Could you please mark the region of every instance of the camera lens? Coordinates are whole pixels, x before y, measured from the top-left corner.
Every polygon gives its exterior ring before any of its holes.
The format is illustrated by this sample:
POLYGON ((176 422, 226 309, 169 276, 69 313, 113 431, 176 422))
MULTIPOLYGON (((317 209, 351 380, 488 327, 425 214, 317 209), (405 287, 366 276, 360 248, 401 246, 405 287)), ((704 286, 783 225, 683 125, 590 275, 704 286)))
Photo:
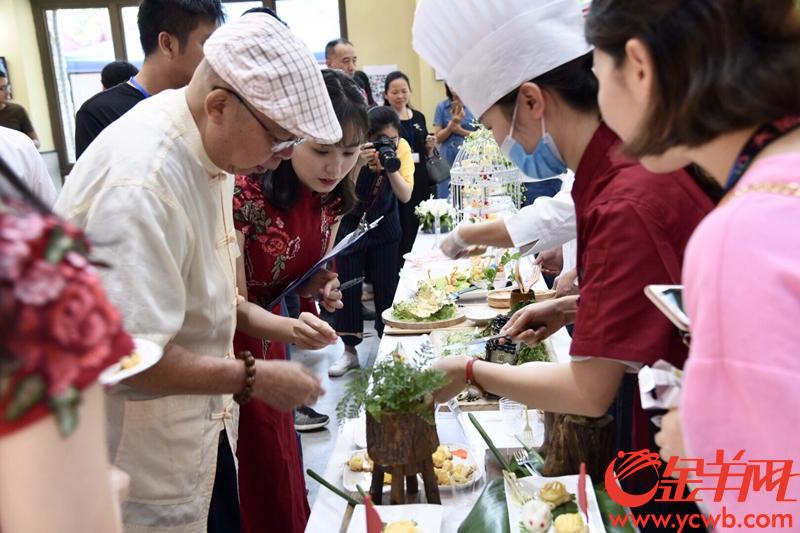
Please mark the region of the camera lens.
POLYGON ((381 164, 387 172, 395 172, 399 170, 401 165, 400 161, 396 154, 394 143, 389 137, 384 135, 374 142, 373 146, 378 152, 381 164))

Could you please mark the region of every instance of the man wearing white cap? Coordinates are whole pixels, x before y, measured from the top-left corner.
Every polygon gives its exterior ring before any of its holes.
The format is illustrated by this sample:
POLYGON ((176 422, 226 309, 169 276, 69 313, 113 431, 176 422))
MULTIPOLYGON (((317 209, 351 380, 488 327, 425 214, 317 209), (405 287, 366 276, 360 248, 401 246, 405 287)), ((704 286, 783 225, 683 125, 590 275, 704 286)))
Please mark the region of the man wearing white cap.
POLYGON ((108 295, 123 314, 127 331, 163 346, 164 356, 157 364, 113 389, 108 396, 109 447, 113 463, 131 475, 130 493, 122 512, 126 532, 173 532, 238 531, 239 516, 234 459, 239 403, 254 397, 284 411, 303 404, 313 404, 323 391, 317 378, 297 362, 236 360, 231 349, 238 302, 235 280, 236 245, 232 215, 232 173, 246 174, 274 169, 304 137, 327 145, 339 141, 341 132, 317 64, 308 48, 282 24, 267 14, 252 13, 219 29, 204 45, 205 57, 186 89, 164 91, 138 104, 136 113, 128 113, 104 130, 78 161, 56 205, 57 211, 83 228, 96 241, 95 256, 111 266, 101 272, 108 295))
POLYGON ((576 212, 578 272, 581 296, 568 296, 528 306, 514 315, 502 331, 515 339, 535 344, 564 325, 575 322, 570 364, 537 363, 516 368, 463 358, 449 358, 434 363, 446 372, 452 382, 436 395, 438 400, 455 395, 468 380, 491 392, 546 411, 597 417, 605 414, 620 391, 617 419, 622 450, 648 448, 652 436, 647 415, 631 399, 632 388, 621 387, 627 371, 665 358, 680 368, 687 355, 679 334, 642 293, 646 284, 679 282, 684 248, 695 226, 714 205, 686 171, 656 176, 620 154, 621 141, 601 120, 597 104, 598 84, 592 73, 592 55, 584 37, 582 8, 576 0, 419 0, 413 30, 414 49, 445 78, 501 144, 501 150, 528 175, 544 179, 569 168, 576 173, 572 193, 576 212), (458 31, 442 31, 440 20, 446 20, 458 31), (666 181, 681 187, 661 187, 666 181))

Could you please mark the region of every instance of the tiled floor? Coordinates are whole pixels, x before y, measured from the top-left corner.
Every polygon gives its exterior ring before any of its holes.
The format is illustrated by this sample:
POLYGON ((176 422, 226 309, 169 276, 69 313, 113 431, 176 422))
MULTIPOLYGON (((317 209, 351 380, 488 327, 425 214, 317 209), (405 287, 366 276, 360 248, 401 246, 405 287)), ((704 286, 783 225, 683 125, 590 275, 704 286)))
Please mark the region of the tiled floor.
MULTIPOLYGON (((343 395, 346 385, 352 378, 352 372, 340 378, 329 379, 327 372, 329 365, 343 353, 344 346, 341 340, 335 345, 319 351, 292 350, 292 359, 310 366, 322 379, 326 393, 313 408, 331 417, 331 421, 326 429, 301 434, 304 469, 310 468, 323 475, 334 446, 338 423, 335 416, 336 405, 343 395)), ((364 324, 366 337, 357 349, 361 366, 372 364, 376 356, 379 341, 371 321, 364 324)), ((309 491, 308 498, 311 506, 315 500, 320 485, 306 476, 306 483, 309 491)))

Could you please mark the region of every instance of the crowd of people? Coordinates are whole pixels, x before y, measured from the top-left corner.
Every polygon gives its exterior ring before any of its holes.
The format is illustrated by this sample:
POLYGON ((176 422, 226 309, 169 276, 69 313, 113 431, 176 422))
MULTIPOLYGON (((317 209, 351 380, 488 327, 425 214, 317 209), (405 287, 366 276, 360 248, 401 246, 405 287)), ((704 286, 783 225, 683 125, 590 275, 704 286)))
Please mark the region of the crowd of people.
MULTIPOLYGON (((574 325, 568 365, 539 363, 521 369, 450 357, 435 364, 449 375, 450 384, 438 393, 440 400, 454 396, 468 380, 491 392, 543 410, 597 417, 609 412, 615 414, 618 450, 659 449, 666 463, 673 456, 699 459, 710 465, 727 461, 797 460, 800 441, 797 431, 799 398, 790 385, 798 377, 800 337, 792 324, 800 315, 800 245, 796 228, 800 218, 800 177, 794 164, 800 154, 800 8, 790 0, 767 3, 742 0, 636 2, 593 0, 584 14, 574 2, 507 1, 487 12, 482 2, 421 1, 413 26, 415 50, 434 68, 447 74, 448 84, 491 131, 504 152, 527 175, 541 180, 569 168, 574 174, 571 196, 575 219, 554 216, 555 198, 528 208, 502 222, 458 226, 442 246, 454 258, 481 244, 528 246, 549 235, 530 233, 529 227, 574 228, 577 245, 568 288, 577 283, 576 295, 564 290, 557 299, 530 305, 514 314, 502 331, 513 338, 535 344, 568 323, 574 325), (660 429, 644 414, 631 372, 662 359, 685 371, 681 405, 663 416, 660 429), (643 288, 651 284, 683 284, 692 337, 687 351, 679 331, 646 299, 643 288), (453 21, 453 26, 471 31, 443 32, 436 21, 457 12, 470 13, 470 21, 453 21)), ((774 516, 791 509, 775 491, 754 487, 746 499, 734 490, 702 498, 706 512, 759 513, 774 516)), ((633 512, 653 512, 658 502, 633 512)))
MULTIPOLYGON (((411 105, 410 78, 399 70, 386 76, 379 106, 352 42, 342 38, 327 43, 323 70, 302 40, 268 8, 257 8, 226 22, 220 0, 142 0, 137 18, 145 58, 141 68, 118 61, 103 71, 103 90, 82 105, 76 116, 76 164, 57 195, 34 143, 39 141, 24 109, 9 101, 8 77, 0 71, 0 181, 0 531, 209 532, 304 531, 310 513, 294 410, 327 424, 311 407, 324 392, 319 376, 289 356, 290 345, 313 351, 343 341, 343 352, 328 371, 335 378, 361 366, 357 348, 365 335, 361 284, 342 292, 340 284, 363 276, 372 284, 377 335, 383 335, 382 312, 392 304, 403 260, 418 232, 415 207, 430 196, 447 197, 449 184, 430 182, 425 163, 436 147, 449 164, 478 122, 491 131, 501 150, 527 177, 526 207, 501 221, 459 224, 441 243, 443 253, 457 259, 484 245, 519 248, 555 276, 556 298, 516 311, 502 331, 510 338, 533 344, 570 325, 572 361, 511 367, 455 355, 433 363, 448 379, 435 398, 445 402, 469 384, 540 410, 593 417, 614 414, 617 450, 658 449, 665 461, 675 456, 717 460, 719 451, 756 460, 800 460, 800 402, 793 387, 800 374, 800 268, 800 7, 792 0, 716 0, 640 2, 595 0, 584 10, 575 0, 419 0, 412 29, 414 50, 447 79, 447 98, 437 106, 430 133, 426 117, 411 105), (658 428, 640 404, 635 372, 662 359, 685 371, 681 405, 665 414, 658 428), (164 352, 157 364, 104 391, 96 382, 101 371, 133 351, 136 338, 155 343, 164 352), (682 283, 692 328, 689 342, 644 295, 645 286, 682 283), (300 310, 277 298, 348 233, 380 219, 376 228, 297 289, 300 310), (385 169, 380 146, 396 153, 397 165, 385 169)), ((743 502, 733 491, 703 505, 709 511, 778 513, 785 509, 770 490, 756 490, 743 502)), ((697 512, 690 506, 669 507, 670 512, 697 512)))

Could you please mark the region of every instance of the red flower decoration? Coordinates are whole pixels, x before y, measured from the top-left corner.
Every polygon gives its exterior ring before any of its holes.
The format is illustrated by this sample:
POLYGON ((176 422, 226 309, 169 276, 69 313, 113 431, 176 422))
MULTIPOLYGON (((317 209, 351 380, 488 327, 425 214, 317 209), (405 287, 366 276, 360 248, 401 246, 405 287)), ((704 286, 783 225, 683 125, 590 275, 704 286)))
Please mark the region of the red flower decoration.
POLYGON ((289 241, 289 237, 287 233, 274 227, 266 228, 265 234, 258 237, 261 242, 265 244, 265 248, 268 253, 274 256, 282 255, 287 249, 289 241))
MULTIPOLYGON (((32 374, 40 376, 47 385, 46 395, 52 398, 65 393, 73 387, 80 388, 94 381, 101 370, 134 350, 133 341, 123 328, 120 314, 107 299, 93 268, 79 251, 85 247, 84 237, 77 229, 52 216, 44 216, 22 205, 7 202, 8 211, 0 212, 0 252, 3 257, 0 263, 0 317, 0 332, 6 340, 2 355, 20 363, 20 369, 13 377, 7 395, 0 399, 0 404, 6 405, 15 398, 16 384, 32 374)), ((43 398, 22 413, 41 412, 40 404, 48 401, 43 398)), ((62 424, 62 432, 71 431, 71 426, 62 424)))
POLYGON ((17 298, 23 303, 35 305, 42 305, 55 299, 62 290, 65 284, 64 280, 59 274, 59 267, 54 264, 39 260, 33 263, 22 276, 16 280, 14 291, 17 298))

